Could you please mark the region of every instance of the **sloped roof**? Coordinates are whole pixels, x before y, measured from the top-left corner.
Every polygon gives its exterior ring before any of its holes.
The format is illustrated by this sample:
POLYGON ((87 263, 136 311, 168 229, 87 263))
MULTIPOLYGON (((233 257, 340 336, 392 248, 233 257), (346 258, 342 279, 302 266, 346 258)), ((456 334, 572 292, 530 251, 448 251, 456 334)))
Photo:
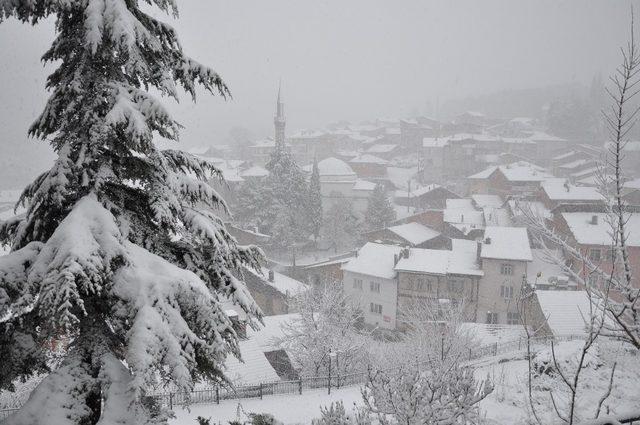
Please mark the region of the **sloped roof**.
POLYGON ((403 238, 412 244, 416 245, 435 238, 441 234, 437 231, 432 229, 419 223, 413 222, 390 227, 389 226, 388 230, 403 238))
POLYGON ((492 207, 497 208, 501 207, 503 203, 502 199, 499 195, 483 194, 474 194, 470 196, 472 199, 479 208, 488 207, 492 207))
POLYGON ((489 177, 498 170, 504 175, 507 180, 512 181, 543 181, 549 178, 553 178, 554 177, 543 168, 525 161, 520 161, 506 165, 494 166, 486 168, 486 169, 468 177, 470 179, 485 179, 489 177))
POLYGON ((369 191, 373 191, 375 188, 377 184, 375 183, 364 180, 358 179, 355 183, 353 187, 353 190, 369 191))
POLYGON ((396 149, 398 145, 394 144, 377 144, 372 146, 365 152, 372 153, 387 153, 391 152, 396 149))
POLYGON ((389 163, 387 160, 378 157, 373 155, 367 154, 363 154, 354 158, 349 161, 351 163, 363 163, 376 164, 385 165, 389 163))
POLYGON ((588 186, 578 186, 570 184, 566 179, 550 179, 543 182, 541 186, 543 190, 549 198, 550 200, 559 201, 563 200, 580 201, 604 201, 604 197, 600 194, 596 188, 588 186))
MULTIPOLYGON (((611 229, 609 222, 607 221, 608 217, 606 213, 582 212, 564 212, 562 215, 575 239, 578 243, 586 245, 599 245, 610 246, 612 240, 610 235, 611 229), (597 223, 592 225, 592 220, 594 216, 597 218, 597 223)), ((633 213, 625 215, 628 220, 626 226, 628 233, 626 242, 628 246, 640 246, 640 213, 633 213)))
POLYGON ((488 226, 485 230, 485 239, 481 248, 481 258, 513 260, 522 261, 532 261, 532 253, 530 248, 528 236, 526 228, 508 227, 488 226))
POLYGON ((394 268, 398 271, 444 275, 451 274, 480 276, 484 275, 477 262, 476 248, 476 243, 473 241, 457 239, 452 239, 452 250, 445 250, 414 248, 409 249, 409 254, 407 258, 401 258, 394 268))
POLYGON ((590 313, 590 301, 585 291, 566 291, 544 290, 539 290, 535 292, 537 298, 548 325, 555 336, 566 335, 573 335, 585 333, 587 319, 590 313))
POLYGON ((342 270, 357 273, 369 275, 387 279, 393 279, 396 274, 394 267, 394 255, 399 254, 402 248, 397 246, 387 245, 369 242, 359 249, 357 256, 342 266, 342 270))

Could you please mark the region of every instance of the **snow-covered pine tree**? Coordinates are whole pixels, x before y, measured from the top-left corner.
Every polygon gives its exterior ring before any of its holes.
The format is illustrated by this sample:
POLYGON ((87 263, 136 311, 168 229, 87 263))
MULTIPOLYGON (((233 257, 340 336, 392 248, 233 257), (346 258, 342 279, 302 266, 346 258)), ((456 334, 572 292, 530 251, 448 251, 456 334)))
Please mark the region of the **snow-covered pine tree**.
POLYGON ((307 219, 309 223, 309 228, 316 241, 319 236, 323 221, 323 216, 319 169, 318 167, 317 160, 314 159, 314 161, 308 189, 307 210, 307 219))
MULTIPOLYGON (((271 196, 271 210, 278 213, 270 215, 281 224, 285 223, 278 215, 284 212, 289 216, 286 221, 291 224, 291 229, 286 229, 287 234, 291 232, 299 239, 303 239, 308 236, 305 210, 307 187, 305 176, 288 148, 282 143, 277 143, 269 161, 266 165, 269 175, 264 182, 271 196)), ((276 233, 278 229, 285 231, 284 227, 274 222, 270 224, 272 236, 276 239, 284 236, 276 233)))
POLYGON ((367 209, 365 215, 365 221, 370 231, 388 227, 396 218, 396 213, 387 195, 385 187, 381 184, 377 184, 368 201, 367 209))
MULTIPOLYGON (((212 211, 227 205, 205 181, 212 175, 221 176, 215 168, 178 150, 159 150, 153 143, 154 134, 176 141, 180 126, 147 90, 154 87, 163 95, 178 98, 179 85, 195 99, 196 84, 225 98, 230 92, 218 74, 184 55, 174 29, 139 9, 137 1, 111 0, 0 0, 0 21, 13 17, 33 24, 52 15, 56 17, 56 38, 42 60, 60 65, 49 77, 47 85, 52 93, 43 112, 30 129, 31 136, 49 140, 58 156, 53 166, 25 189, 19 201, 27 207, 26 214, 0 225, 0 241, 11 246, 11 253, 0 258, 0 389, 11 388, 13 381, 38 373, 49 373, 18 412, 6 419, 5 424, 165 424, 169 411, 148 409, 142 398, 151 384, 170 383, 180 391, 189 391, 197 379, 223 380, 222 363, 228 353, 239 354, 234 330, 217 298, 224 294, 254 316, 261 314, 243 284, 231 274, 242 265, 257 266, 259 250, 238 246, 212 211), (54 340, 69 342, 61 362, 49 372, 47 342, 54 340)), ((155 0, 147 2, 169 13, 177 14, 175 1, 155 0)))

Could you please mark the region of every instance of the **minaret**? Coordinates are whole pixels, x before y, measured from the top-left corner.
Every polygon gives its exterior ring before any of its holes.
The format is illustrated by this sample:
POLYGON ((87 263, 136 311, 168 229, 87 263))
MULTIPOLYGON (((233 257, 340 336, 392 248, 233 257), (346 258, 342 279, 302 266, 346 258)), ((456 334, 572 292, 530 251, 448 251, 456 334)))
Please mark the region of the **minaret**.
POLYGON ((280 82, 278 92, 276 114, 274 118, 275 134, 275 138, 276 146, 280 146, 283 147, 285 143, 285 126, 284 105, 281 98, 281 84, 280 82))

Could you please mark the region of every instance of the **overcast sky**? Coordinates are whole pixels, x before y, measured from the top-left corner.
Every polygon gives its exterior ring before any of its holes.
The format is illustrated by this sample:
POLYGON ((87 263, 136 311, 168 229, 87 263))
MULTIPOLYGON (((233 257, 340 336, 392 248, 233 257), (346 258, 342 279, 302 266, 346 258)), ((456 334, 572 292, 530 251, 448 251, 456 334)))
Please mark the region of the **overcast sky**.
MULTIPOLYGON (((219 71, 231 88, 234 98, 227 102, 203 94, 195 105, 186 99, 172 108, 179 121, 186 126, 182 138, 184 145, 195 146, 221 142, 233 126, 246 126, 258 137, 270 136, 278 78, 283 80, 288 132, 305 127, 317 127, 342 119, 357 121, 377 117, 403 117, 414 111, 430 113, 429 103, 504 89, 527 88, 574 81, 588 83, 598 71, 606 76, 619 61, 618 46, 627 40, 630 9, 629 1, 583 1, 536 0, 524 1, 330 0, 326 1, 284 0, 180 0, 181 18, 175 22, 185 51, 191 56, 219 71)), ((47 71, 38 60, 53 38, 53 22, 46 22, 34 27, 9 21, 0 24, 0 132, 1 154, 34 161, 47 151, 25 143, 27 127, 42 108, 46 97, 44 82, 47 71)))

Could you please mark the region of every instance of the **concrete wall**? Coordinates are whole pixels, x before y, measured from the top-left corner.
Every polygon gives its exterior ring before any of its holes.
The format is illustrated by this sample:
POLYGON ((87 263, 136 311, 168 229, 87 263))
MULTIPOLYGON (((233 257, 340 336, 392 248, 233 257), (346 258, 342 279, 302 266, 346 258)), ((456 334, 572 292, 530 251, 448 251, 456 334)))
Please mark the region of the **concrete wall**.
POLYGON ((523 278, 527 271, 527 261, 516 261, 493 259, 482 259, 482 268, 484 275, 480 280, 478 298, 478 306, 477 321, 485 324, 487 312, 493 312, 498 313, 498 324, 507 324, 507 313, 517 313, 518 309, 517 300, 520 295, 523 278), (506 299, 501 296, 501 286, 513 286, 513 295, 511 299, 506 299), (505 275, 501 274, 501 268, 502 264, 508 264, 512 265, 513 271, 513 275, 505 275))
POLYGON ((343 281, 343 287, 346 294, 359 304, 363 312, 364 320, 366 324, 386 329, 395 329, 396 325, 397 307, 397 283, 396 279, 386 279, 345 271, 344 270, 343 281), (370 311, 370 303, 374 303, 382 305, 382 314, 375 314, 370 311), (370 282, 376 282, 380 283, 380 293, 375 293, 370 290, 370 282), (354 288, 354 279, 362 279, 362 290, 354 288))

